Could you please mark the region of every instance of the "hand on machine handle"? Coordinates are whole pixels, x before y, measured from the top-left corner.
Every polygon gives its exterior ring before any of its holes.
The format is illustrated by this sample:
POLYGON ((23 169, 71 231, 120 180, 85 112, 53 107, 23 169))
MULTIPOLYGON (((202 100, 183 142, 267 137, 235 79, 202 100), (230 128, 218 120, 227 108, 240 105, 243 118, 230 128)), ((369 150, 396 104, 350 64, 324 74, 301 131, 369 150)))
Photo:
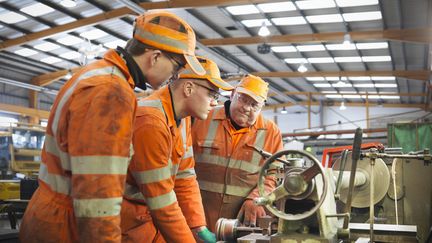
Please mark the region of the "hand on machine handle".
POLYGON ((212 243, 216 243, 216 239, 215 234, 208 230, 209 229, 205 226, 201 226, 203 227, 199 227, 192 230, 197 237, 196 238, 197 242, 212 243))
POLYGON ((246 199, 243 204, 238 214, 237 219, 241 222, 246 226, 255 227, 257 218, 260 218, 266 216, 266 213, 263 206, 259 206, 254 203, 252 199, 246 199), (243 220, 240 219, 244 218, 243 219, 243 220))

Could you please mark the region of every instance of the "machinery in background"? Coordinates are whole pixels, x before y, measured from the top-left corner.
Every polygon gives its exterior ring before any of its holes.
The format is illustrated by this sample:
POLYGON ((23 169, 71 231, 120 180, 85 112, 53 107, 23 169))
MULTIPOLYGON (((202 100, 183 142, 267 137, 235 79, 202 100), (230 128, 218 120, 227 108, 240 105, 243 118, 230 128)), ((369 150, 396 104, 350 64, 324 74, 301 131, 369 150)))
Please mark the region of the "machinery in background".
POLYGON ((41 158, 41 152, 45 137, 45 128, 41 126, 21 123, 16 123, 6 127, 2 127, 0 133, 0 199, 29 199, 37 186, 37 182, 36 180, 39 169, 41 158))
MULTIPOLYGON (((217 240, 228 242, 254 243, 315 242, 374 242, 418 242, 417 235, 417 227, 413 225, 389 224, 378 223, 375 205, 382 201, 391 188, 391 177, 384 159, 391 158, 400 158, 425 161, 425 165, 430 165, 431 157, 428 150, 414 154, 394 154, 372 148, 367 151, 361 151, 361 130, 358 130, 354 142, 353 151, 350 155, 346 150, 340 160, 335 162, 333 168, 323 168, 320 162, 312 155, 304 151, 288 150, 280 151, 269 158, 262 168, 258 185, 261 197, 256 199, 256 204, 265 206, 276 218, 263 218, 258 220, 258 227, 251 228, 240 225, 237 220, 229 219, 219 219, 216 226, 217 240), (280 185, 273 191, 269 193, 264 192, 263 181, 265 177, 270 175, 268 169, 271 163, 280 163, 284 163, 284 170, 279 172, 280 185), (369 216, 363 223, 355 223, 351 221, 352 212, 357 208, 369 209, 369 216)), ((424 237, 420 242, 427 242, 424 237)))

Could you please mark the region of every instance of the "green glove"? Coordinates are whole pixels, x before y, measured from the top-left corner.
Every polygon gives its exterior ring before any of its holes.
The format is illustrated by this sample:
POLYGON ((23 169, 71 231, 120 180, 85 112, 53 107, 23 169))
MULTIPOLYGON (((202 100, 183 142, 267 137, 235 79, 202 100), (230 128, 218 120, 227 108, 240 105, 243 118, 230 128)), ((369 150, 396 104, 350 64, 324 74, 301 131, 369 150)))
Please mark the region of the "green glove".
POLYGON ((207 227, 205 227, 205 228, 197 233, 198 237, 206 243, 216 243, 216 239, 215 234, 210 231, 209 231, 207 227))

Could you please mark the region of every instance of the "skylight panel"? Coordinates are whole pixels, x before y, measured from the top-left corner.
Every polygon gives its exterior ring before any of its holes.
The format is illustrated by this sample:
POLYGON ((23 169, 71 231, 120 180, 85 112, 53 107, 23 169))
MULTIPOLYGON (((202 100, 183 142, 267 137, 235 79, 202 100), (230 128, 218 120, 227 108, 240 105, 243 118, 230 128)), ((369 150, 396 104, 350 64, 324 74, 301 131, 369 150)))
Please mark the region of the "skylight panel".
POLYGON ((297 52, 297 49, 293 46, 274 46, 270 48, 273 50, 271 51, 279 53, 282 52, 297 52))
POLYGON ((60 57, 62 57, 69 60, 75 59, 81 57, 81 53, 74 51, 69 51, 71 52, 67 52, 60 55, 60 57))
POLYGON ((392 76, 372 76, 371 79, 375 81, 379 81, 381 80, 383 81, 396 80, 396 77, 392 76))
POLYGON ((334 62, 333 58, 329 57, 320 57, 318 58, 308 58, 309 63, 334 63, 334 62))
POLYGON ((343 19, 341 15, 339 14, 328 14, 326 15, 320 15, 306 16, 306 18, 311 24, 322 23, 332 23, 343 22, 343 19))
POLYGON ((356 45, 351 43, 352 44, 327 44, 326 47, 328 50, 354 50, 356 49, 356 45))
POLYGON ((385 95, 380 95, 380 98, 383 99, 400 99, 400 96, 396 96, 395 94, 395 96, 385 95))
POLYGON ((338 77, 326 77, 325 79, 328 81, 338 81, 341 79, 338 77))
POLYGON ((356 76, 354 77, 349 77, 349 80, 354 81, 369 81, 372 79, 368 76, 356 76))
POLYGON ((305 0, 303 1, 297 1, 295 2, 299 9, 303 10, 314 9, 332 8, 336 6, 333 0, 305 0))
POLYGON ((56 63, 62 61, 62 60, 56 57, 47 57, 40 60, 40 61, 50 64, 56 63))
POLYGON ((64 45, 71 46, 69 45, 74 45, 80 43, 84 41, 82 38, 80 38, 73 36, 66 36, 68 37, 64 37, 57 40, 57 42, 58 42, 64 45))
POLYGON ((362 61, 361 57, 353 56, 349 56, 347 57, 334 57, 335 62, 341 63, 350 62, 360 62, 362 61))
POLYGON ((60 46, 49 42, 44 43, 40 44, 34 46, 34 48, 35 48, 42 51, 49 51, 60 48, 60 46))
POLYGON ((362 58, 363 62, 382 62, 391 61, 391 57, 389 56, 363 56, 362 58))
POLYGON ((378 5, 378 0, 336 0, 336 4, 340 7, 352 7, 359 6, 374 5, 378 5))
POLYGON ((36 3, 36 4, 31 5, 20 9, 20 11, 28 14, 35 17, 44 15, 54 11, 54 9, 44 4, 40 3, 36 3))
POLYGON ((337 91, 321 91, 321 93, 333 94, 337 93, 337 91))
POLYGON ((90 40, 94 40, 102 37, 107 35, 109 34, 103 31, 98 29, 95 29, 93 30, 81 33, 80 36, 90 40))
POLYGON ((380 11, 370 11, 368 12, 347 13, 344 13, 343 15, 343 19, 348 22, 363 21, 375 20, 382 19, 382 16, 380 11))
POLYGON ((306 20, 301 16, 298 16, 294 17, 288 17, 276 18, 272 18, 272 20, 274 24, 279 26, 280 25, 300 25, 307 24, 306 20))
POLYGON ((14 24, 23 21, 27 19, 26 17, 20 14, 13 12, 6 12, 2 14, 0 14, 0 21, 9 24, 14 24))
POLYGON ((270 26, 271 24, 269 20, 267 19, 251 19, 249 20, 243 20, 241 21, 243 25, 245 25, 247 27, 258 27, 262 26, 262 23, 265 22, 266 26, 270 26))
POLYGON ((298 51, 302 52, 317 51, 324 51, 325 49, 326 48, 322 45, 297 45, 296 47, 298 51))
POLYGON ((19 49, 15 51, 14 52, 14 53, 25 57, 37 54, 38 52, 34 50, 27 48, 21 48, 23 49, 19 49))
POLYGON ((284 62, 291 64, 307 63, 307 59, 303 58, 287 58, 283 60, 286 61, 284 62))
POLYGON ((397 88, 397 84, 393 83, 376 83, 375 86, 377 88, 397 88))
POLYGON ((307 77, 305 78, 309 81, 323 81, 326 79, 323 77, 307 77))
POLYGON ((361 88, 373 88, 375 87, 373 83, 367 83, 365 84, 354 84, 354 87, 361 88))
POLYGON ((296 10, 296 8, 292 2, 291 2, 285 1, 287 2, 268 3, 262 4, 258 4, 258 8, 260 8, 263 12, 268 13, 274 12, 291 11, 296 10))
POLYGON ((360 95, 352 94, 345 94, 344 93, 343 98, 352 99, 359 99, 362 97, 360 95))
POLYGON ((259 13, 259 10, 253 5, 241 5, 237 6, 230 6, 225 9, 233 15, 241 15, 254 14, 259 13))
POLYGON ((373 43, 358 43, 357 42, 356 47, 361 50, 368 49, 384 49, 388 48, 388 43, 386 42, 377 42, 373 43))
POLYGON ((342 95, 336 94, 328 94, 330 95, 325 95, 326 98, 342 98, 342 95))
POLYGON ((326 87, 328 87, 326 88, 331 87, 331 85, 327 83, 314 83, 313 85, 316 87, 322 88, 326 87))
POLYGON ((343 82, 340 82, 332 84, 332 87, 339 88, 347 87, 351 87, 353 86, 349 83, 343 82))
POLYGON ((114 49, 118 46, 123 47, 126 45, 126 41, 120 40, 116 40, 114 41, 109 42, 102 44, 105 46, 109 48, 114 49))

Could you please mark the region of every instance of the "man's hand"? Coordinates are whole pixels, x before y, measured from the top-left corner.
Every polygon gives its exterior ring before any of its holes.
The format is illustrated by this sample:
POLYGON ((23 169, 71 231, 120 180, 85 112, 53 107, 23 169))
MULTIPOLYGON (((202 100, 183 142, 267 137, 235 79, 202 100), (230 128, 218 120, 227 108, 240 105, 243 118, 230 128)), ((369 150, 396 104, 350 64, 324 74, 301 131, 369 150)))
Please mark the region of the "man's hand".
POLYGON ((242 223, 246 226, 256 227, 256 220, 258 217, 262 217, 266 216, 266 213, 263 207, 264 206, 259 206, 254 203, 252 199, 246 199, 241 208, 239 212, 237 217, 240 221, 241 223, 243 217, 243 221, 242 223))
POLYGON ((212 243, 216 243, 216 239, 215 234, 208 230, 209 229, 205 226, 200 226, 202 227, 199 227, 192 229, 192 231, 197 242, 212 243))

